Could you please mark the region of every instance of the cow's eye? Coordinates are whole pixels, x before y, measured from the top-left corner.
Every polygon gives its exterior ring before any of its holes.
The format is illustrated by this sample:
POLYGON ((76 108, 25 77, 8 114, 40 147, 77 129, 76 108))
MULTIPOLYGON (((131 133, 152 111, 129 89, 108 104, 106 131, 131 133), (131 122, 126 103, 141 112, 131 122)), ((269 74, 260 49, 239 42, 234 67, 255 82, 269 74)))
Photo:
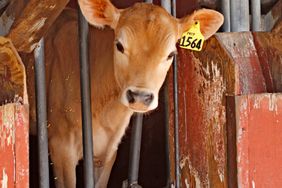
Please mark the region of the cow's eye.
POLYGON ((178 52, 174 51, 172 52, 168 55, 167 60, 171 60, 177 53, 178 52))
POLYGON ((122 44, 118 41, 116 43, 117 50, 122 53, 124 53, 124 48, 122 44))

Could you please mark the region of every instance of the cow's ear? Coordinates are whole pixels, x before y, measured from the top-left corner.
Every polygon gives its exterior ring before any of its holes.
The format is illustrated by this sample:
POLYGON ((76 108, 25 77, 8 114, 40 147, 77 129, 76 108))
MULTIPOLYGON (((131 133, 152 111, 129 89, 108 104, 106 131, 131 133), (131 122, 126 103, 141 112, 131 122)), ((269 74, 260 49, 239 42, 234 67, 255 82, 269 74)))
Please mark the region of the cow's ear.
POLYGON ((95 26, 98 27, 102 27, 102 28, 107 25, 114 29, 115 29, 119 19, 121 11, 114 6, 110 1, 111 0, 78 0, 81 10, 86 19, 90 24, 95 26))
POLYGON ((222 14, 216 11, 208 9, 201 9, 196 11, 191 15, 189 15, 178 20, 179 28, 179 33, 178 37, 180 38, 183 32, 187 31, 196 21, 199 21, 200 23, 200 29, 205 39, 205 40, 212 36, 212 35, 216 33, 216 32, 220 27, 223 24, 224 18, 222 14))

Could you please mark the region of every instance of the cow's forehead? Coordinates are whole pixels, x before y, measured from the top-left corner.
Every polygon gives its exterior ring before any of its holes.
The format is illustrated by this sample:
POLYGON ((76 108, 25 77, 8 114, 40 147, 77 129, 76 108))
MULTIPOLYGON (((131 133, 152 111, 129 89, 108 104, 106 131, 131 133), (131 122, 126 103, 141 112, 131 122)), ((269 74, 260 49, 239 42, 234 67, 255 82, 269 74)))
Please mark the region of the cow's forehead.
POLYGON ((147 43, 151 45, 155 45, 166 46, 171 42, 175 42, 177 33, 177 24, 176 19, 169 14, 161 7, 150 4, 141 3, 137 3, 132 7, 124 10, 121 15, 118 25, 116 29, 116 38, 121 39, 124 45, 137 45, 129 43, 138 43, 142 42, 145 49, 147 43))
POLYGON ((135 30, 143 32, 144 31, 148 31, 156 29, 160 30, 164 30, 164 32, 168 32, 176 28, 176 19, 172 17, 169 13, 162 8, 158 6, 152 5, 154 4, 140 3, 136 3, 135 5, 129 8, 122 11, 117 27, 117 31, 123 27, 129 27, 135 30))

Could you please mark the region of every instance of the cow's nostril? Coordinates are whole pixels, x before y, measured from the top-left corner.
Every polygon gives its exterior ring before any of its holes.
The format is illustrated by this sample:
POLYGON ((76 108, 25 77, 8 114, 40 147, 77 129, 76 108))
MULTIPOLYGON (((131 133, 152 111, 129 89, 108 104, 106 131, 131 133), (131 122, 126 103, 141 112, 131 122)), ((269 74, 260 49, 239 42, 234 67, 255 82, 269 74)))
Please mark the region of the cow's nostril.
POLYGON ((127 90, 126 95, 127 99, 129 103, 134 103, 135 101, 134 94, 135 93, 130 90, 127 90))
POLYGON ((146 94, 144 97, 144 102, 147 106, 148 105, 153 101, 154 95, 152 94, 146 94))

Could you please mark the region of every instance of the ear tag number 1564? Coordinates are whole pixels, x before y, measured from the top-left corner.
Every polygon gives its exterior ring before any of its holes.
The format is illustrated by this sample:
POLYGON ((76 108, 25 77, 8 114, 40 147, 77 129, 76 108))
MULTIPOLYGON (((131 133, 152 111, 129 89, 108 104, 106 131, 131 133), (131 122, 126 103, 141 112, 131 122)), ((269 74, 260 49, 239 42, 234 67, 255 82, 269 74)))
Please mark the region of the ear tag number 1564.
POLYGON ((189 30, 183 33, 181 38, 180 45, 181 48, 189 49, 197 51, 201 51, 204 41, 204 37, 201 32, 200 29, 200 22, 198 21, 196 21, 189 30))

